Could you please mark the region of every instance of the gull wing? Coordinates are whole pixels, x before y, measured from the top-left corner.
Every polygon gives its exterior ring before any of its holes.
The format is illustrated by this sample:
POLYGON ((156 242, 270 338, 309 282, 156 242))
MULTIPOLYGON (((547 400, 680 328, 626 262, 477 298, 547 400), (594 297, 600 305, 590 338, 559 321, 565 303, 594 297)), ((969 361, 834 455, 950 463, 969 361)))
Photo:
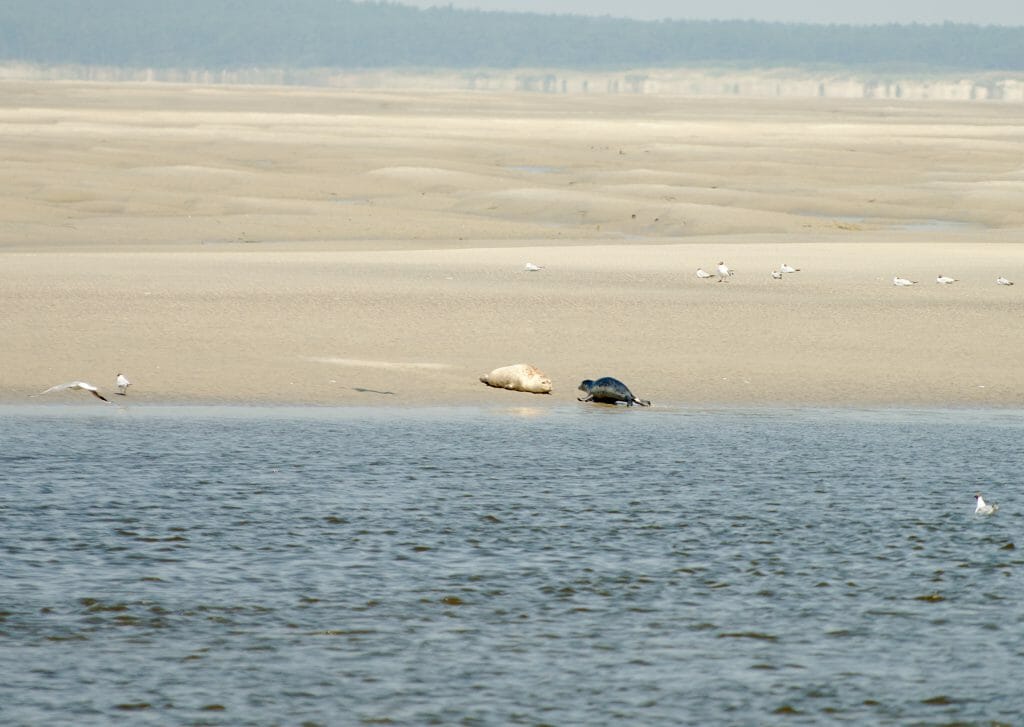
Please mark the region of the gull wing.
POLYGON ((78 386, 78 382, 69 382, 67 383, 59 384, 49 388, 47 390, 40 392, 39 396, 40 395, 50 393, 55 391, 64 390, 78 386))

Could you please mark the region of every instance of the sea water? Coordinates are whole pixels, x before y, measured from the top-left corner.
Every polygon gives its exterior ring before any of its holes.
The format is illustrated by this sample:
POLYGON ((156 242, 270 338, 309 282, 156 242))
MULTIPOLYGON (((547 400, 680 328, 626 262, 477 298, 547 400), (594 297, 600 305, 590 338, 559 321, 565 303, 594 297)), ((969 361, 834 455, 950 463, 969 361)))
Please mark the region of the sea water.
POLYGON ((599 406, 536 408, 521 408, 335 409, 54 406, 0 408, 0 723, 7 725, 361 725, 614 725, 1019 722, 1024 712, 1024 453, 1024 412, 999 410, 665 410, 599 406), (1002 506, 991 518, 973 515, 976 490, 1002 506))

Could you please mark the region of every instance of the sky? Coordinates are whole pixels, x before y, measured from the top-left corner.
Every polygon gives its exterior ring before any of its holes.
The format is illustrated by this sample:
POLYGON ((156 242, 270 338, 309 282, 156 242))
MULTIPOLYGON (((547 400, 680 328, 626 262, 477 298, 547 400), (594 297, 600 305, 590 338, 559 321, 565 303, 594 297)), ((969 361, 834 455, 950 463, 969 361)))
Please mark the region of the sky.
POLYGON ((946 21, 975 24, 1024 26, 1024 0, 844 0, 735 0, 603 0, 392 0, 400 4, 424 7, 439 5, 470 9, 613 16, 648 20, 668 18, 679 19, 745 19, 782 22, 833 23, 862 25, 896 23, 941 23, 946 21))

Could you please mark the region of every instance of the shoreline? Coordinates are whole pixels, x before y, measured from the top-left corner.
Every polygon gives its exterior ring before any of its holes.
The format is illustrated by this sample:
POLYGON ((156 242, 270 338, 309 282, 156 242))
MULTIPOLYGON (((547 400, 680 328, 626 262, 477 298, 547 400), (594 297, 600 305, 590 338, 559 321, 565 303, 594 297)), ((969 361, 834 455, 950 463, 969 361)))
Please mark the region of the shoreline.
POLYGON ((1006 416, 1014 419, 1024 417, 1024 406, 929 405, 817 404, 669 404, 644 407, 561 401, 544 406, 491 403, 425 404, 303 404, 284 402, 150 402, 112 407, 86 402, 30 403, 0 400, 0 414, 40 416, 52 414, 79 416, 93 416, 104 412, 116 416, 137 414, 156 417, 207 416, 231 418, 264 415, 274 418, 310 418, 394 416, 441 417, 481 415, 504 415, 526 419, 554 416, 612 416, 634 410, 647 415, 705 415, 710 414, 764 416, 773 415, 900 416, 1006 416))
POLYGON ((1024 374, 1013 363, 1022 344, 1003 334, 1014 328, 1024 307, 1016 288, 994 285, 996 266, 1024 268, 1024 246, 1008 243, 885 243, 851 244, 584 246, 410 251, 296 253, 288 251, 0 254, 10 277, 4 288, 11 313, 8 367, 0 372, 0 401, 16 400, 63 381, 83 379, 110 392, 114 373, 123 370, 134 383, 129 395, 146 402, 271 403, 392 406, 489 403, 503 396, 518 405, 546 406, 531 394, 488 390, 477 378, 496 367, 523 362, 535 364, 555 381, 554 400, 573 401, 580 380, 609 374, 623 380, 638 396, 679 406, 732 405, 934 405, 1015 407, 1024 404, 1024 374), (909 275, 928 269, 957 270, 958 283, 943 287, 925 279, 912 289, 897 289, 875 266, 909 275), (740 271, 727 283, 700 281, 691 273, 699 264, 711 269, 722 254, 740 271), (779 259, 792 259, 803 270, 776 282, 764 272, 779 259), (546 268, 533 274, 521 269, 523 258, 538 252, 546 268))

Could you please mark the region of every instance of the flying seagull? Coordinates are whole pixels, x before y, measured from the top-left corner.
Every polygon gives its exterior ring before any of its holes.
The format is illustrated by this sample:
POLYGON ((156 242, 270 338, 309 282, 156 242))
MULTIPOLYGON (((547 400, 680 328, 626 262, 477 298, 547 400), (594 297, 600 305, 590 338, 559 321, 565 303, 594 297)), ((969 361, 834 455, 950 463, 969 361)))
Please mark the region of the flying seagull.
POLYGON ((123 396, 125 396, 128 388, 132 383, 121 373, 116 374, 116 384, 118 389, 119 389, 118 393, 123 396))
POLYGON ((109 400, 100 394, 97 387, 86 382, 82 381, 74 381, 54 386, 40 393, 39 395, 50 393, 55 391, 68 390, 67 389, 88 391, 89 393, 105 402, 109 403, 109 400))
POLYGON ((727 282, 728 278, 734 274, 734 271, 727 266, 724 262, 719 262, 718 265, 717 270, 719 278, 718 282, 727 282))
POLYGON ((698 268, 696 272, 696 276, 701 279, 709 279, 715 277, 710 273, 709 273, 702 268, 698 268))
POLYGON ((936 277, 936 284, 951 284, 957 281, 959 279, 952 278, 941 274, 936 277))
POLYGON ((908 279, 898 276, 893 277, 893 285, 902 287, 909 286, 917 284, 917 281, 912 281, 908 279))
POLYGON ((792 273, 799 272, 800 270, 789 265, 785 263, 783 263, 780 268, 780 273, 792 273))
POLYGON ((1004 277, 1001 276, 996 279, 996 284, 1001 285, 1012 286, 1014 283, 1011 281, 1004 277))
POLYGON ((998 510, 998 504, 990 504, 986 503, 980 492, 975 494, 975 498, 977 502, 975 514, 979 514, 988 515, 992 514, 998 510))

